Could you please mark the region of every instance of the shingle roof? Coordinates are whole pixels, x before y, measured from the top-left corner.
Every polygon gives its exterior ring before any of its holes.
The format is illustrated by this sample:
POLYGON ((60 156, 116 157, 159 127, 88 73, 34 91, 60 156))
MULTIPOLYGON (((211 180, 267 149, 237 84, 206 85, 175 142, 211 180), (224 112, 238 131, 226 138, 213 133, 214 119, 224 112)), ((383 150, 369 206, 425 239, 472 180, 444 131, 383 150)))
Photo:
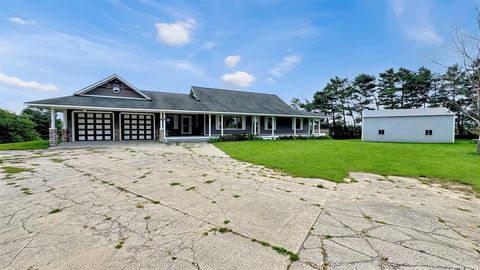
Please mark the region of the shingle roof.
POLYGON ((197 87, 191 87, 197 99, 191 95, 174 93, 140 90, 152 100, 144 100, 117 98, 74 95, 42 100, 27 102, 27 105, 47 106, 50 105, 59 106, 115 108, 122 108, 146 110, 172 110, 202 112, 222 112, 243 113, 281 115, 304 116, 318 116, 320 115, 302 111, 294 110, 276 95, 259 93, 197 87))
POLYGON ((430 108, 410 109, 406 109, 384 110, 367 110, 363 111, 363 117, 367 118, 378 117, 402 117, 425 116, 446 116, 455 115, 451 111, 446 108, 442 107, 436 108, 430 108))

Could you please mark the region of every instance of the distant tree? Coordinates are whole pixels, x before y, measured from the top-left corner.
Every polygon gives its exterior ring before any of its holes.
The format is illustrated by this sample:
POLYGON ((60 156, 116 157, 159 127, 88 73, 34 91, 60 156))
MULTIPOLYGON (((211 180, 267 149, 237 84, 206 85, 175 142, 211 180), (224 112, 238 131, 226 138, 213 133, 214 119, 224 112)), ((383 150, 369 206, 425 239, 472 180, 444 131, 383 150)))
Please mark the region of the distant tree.
POLYGON ((412 71, 408 69, 404 68, 399 68, 398 72, 395 74, 397 83, 397 88, 399 91, 399 95, 398 99, 399 101, 398 108, 414 108, 418 105, 416 100, 417 96, 415 90, 415 76, 416 74, 412 71))
POLYGON ((28 118, 24 116, 14 114, 5 110, 0 109, 0 143, 8 143, 17 142, 30 141, 35 140, 39 138, 38 134, 35 129, 35 124, 28 118))
POLYGON ((443 86, 443 82, 440 74, 434 73, 432 75, 431 88, 428 99, 428 106, 433 108, 438 107, 446 107, 446 103, 448 102, 448 96, 443 86))
POLYGON ((381 105, 386 109, 396 109, 400 107, 398 100, 397 92, 398 90, 396 86, 397 81, 397 77, 394 70, 391 68, 380 74, 379 75, 378 83, 379 91, 378 97, 381 105))
MULTIPOLYGON (((50 111, 45 109, 41 109, 32 107, 27 107, 29 108, 24 109, 21 114, 24 116, 28 117, 35 125, 35 129, 42 139, 48 139, 49 137, 50 119, 50 111)), ((61 120, 57 119, 56 120, 56 126, 57 130, 61 129, 62 124, 61 120)))
POLYGON ((414 82, 414 89, 413 93, 410 97, 409 103, 412 104, 412 107, 417 108, 421 107, 426 108, 429 101, 429 93, 431 92, 433 84, 433 74, 429 69, 424 67, 420 67, 415 75, 414 82))
POLYGON ((462 93, 464 93, 466 86, 466 74, 458 64, 454 64, 456 65, 449 66, 446 71, 442 78, 443 80, 443 89, 447 97, 446 107, 456 114, 456 124, 457 130, 459 134, 464 134, 465 131, 463 125, 462 126, 463 120, 464 102, 462 93))
POLYGON ((379 107, 378 100, 376 90, 376 80, 375 76, 362 73, 362 74, 356 76, 352 83, 353 91, 352 95, 352 99, 354 104, 355 110, 361 114, 363 110, 367 109, 372 102, 378 111, 379 107))
POLYGON ((290 106, 294 109, 296 110, 300 110, 303 105, 301 101, 299 100, 301 99, 296 98, 292 98, 291 103, 290 101, 290 106))

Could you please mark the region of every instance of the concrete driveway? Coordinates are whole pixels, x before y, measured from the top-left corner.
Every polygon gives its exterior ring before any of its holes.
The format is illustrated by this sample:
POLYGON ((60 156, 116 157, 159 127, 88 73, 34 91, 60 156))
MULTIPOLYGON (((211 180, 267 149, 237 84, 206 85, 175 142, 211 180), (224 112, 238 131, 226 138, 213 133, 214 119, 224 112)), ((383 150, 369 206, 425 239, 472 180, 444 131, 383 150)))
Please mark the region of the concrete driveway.
POLYGON ((447 190, 436 184, 401 177, 385 177, 361 173, 351 173, 352 183, 338 184, 318 179, 293 178, 263 167, 233 160, 210 144, 170 145, 144 143, 126 145, 118 144, 103 148, 60 149, 25 152, 0 152, 1 168, 0 181, 0 269, 480 269, 480 199, 466 188, 451 186, 447 190), (17 168, 27 169, 19 173, 17 168))

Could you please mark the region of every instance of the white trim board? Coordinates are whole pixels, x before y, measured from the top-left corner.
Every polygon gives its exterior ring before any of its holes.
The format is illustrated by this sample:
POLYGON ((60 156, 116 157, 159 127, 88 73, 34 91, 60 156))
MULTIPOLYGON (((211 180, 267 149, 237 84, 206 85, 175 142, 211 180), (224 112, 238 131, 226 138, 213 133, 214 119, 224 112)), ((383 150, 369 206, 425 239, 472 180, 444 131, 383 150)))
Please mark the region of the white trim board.
POLYGON ((324 119, 329 117, 324 116, 306 115, 296 115, 274 114, 256 113, 234 112, 226 112, 204 111, 175 110, 167 109, 153 109, 131 108, 107 107, 84 106, 72 105, 51 105, 31 103, 26 102, 25 105, 46 108, 76 109, 97 110, 125 111, 136 112, 149 112, 153 113, 158 112, 185 114, 215 114, 234 115, 257 116, 264 116, 268 117, 272 116, 277 117, 291 117, 314 118, 320 118, 324 119))

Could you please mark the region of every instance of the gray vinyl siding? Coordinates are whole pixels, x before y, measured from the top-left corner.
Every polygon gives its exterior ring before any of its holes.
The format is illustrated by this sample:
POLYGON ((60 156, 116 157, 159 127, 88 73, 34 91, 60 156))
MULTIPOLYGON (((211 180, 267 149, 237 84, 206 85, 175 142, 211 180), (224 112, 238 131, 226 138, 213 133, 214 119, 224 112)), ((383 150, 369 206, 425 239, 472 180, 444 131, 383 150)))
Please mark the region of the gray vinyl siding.
POLYGON ((112 87, 108 85, 110 84, 108 83, 105 84, 100 86, 84 94, 89 95, 96 95, 103 96, 118 97, 135 98, 139 98, 144 99, 144 97, 139 94, 135 91, 124 85, 122 87, 124 88, 119 92, 121 93, 116 94, 112 91, 112 87))
POLYGON ((362 140, 367 141, 402 142, 416 142, 439 143, 454 143, 454 126, 455 118, 452 114, 451 116, 419 116, 397 117, 375 117, 363 118, 362 140), (432 136, 425 135, 425 130, 432 130, 432 136), (379 135, 379 130, 384 130, 385 135, 379 135))

